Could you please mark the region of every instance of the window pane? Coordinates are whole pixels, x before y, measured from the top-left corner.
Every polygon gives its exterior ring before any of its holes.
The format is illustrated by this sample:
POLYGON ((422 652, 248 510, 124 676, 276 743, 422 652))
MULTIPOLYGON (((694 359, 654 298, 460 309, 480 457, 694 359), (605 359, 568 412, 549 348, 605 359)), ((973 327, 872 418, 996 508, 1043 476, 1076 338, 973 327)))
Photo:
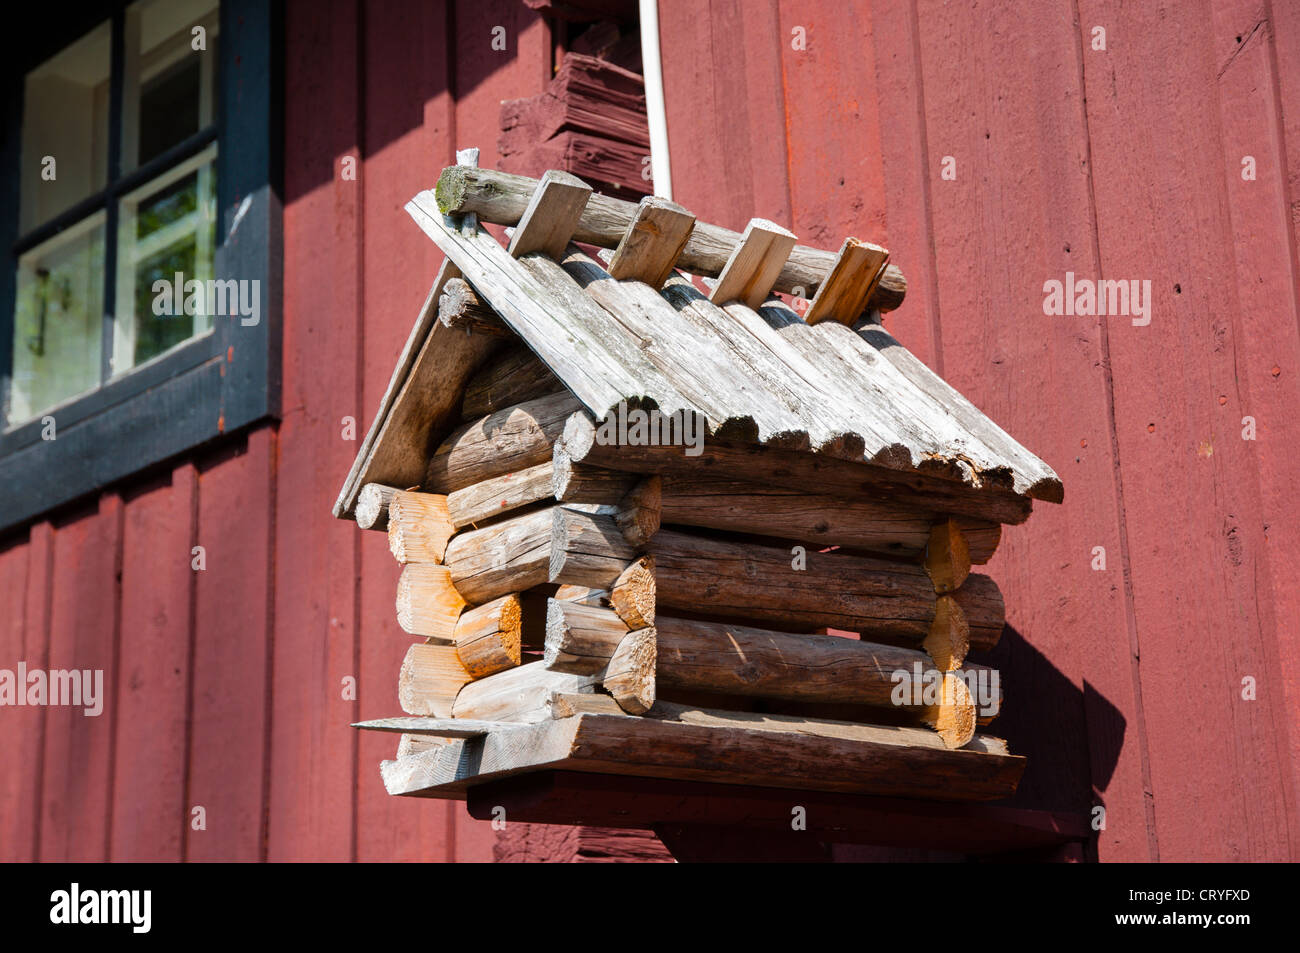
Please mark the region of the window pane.
POLYGON ((10 423, 18 424, 31 419, 64 400, 97 387, 100 381, 104 243, 104 214, 99 212, 23 256, 19 261, 13 347, 13 374, 10 397, 10 423))
POLYGON ((24 85, 20 229, 24 233, 47 221, 105 187, 107 172, 111 29, 107 22, 27 74, 24 85))
POLYGON ((207 303, 207 283, 213 276, 215 237, 215 146, 211 146, 193 159, 185 161, 124 198, 119 206, 117 298, 112 366, 114 375, 124 372, 211 328, 212 324, 207 303))
POLYGON ((210 124, 216 116, 216 90, 218 5, 210 0, 141 0, 127 8, 125 30, 125 59, 122 155, 124 172, 146 163, 210 124), (194 29, 200 29, 203 49, 193 48, 201 42, 194 29))

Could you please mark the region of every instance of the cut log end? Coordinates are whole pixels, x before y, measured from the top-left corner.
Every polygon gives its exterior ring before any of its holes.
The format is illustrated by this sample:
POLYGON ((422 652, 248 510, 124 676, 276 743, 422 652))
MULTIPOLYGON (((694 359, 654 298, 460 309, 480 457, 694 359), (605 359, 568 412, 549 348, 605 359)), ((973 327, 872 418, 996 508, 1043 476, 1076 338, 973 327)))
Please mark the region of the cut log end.
POLYGON ((639 481, 619 504, 616 522, 628 542, 635 546, 643 546, 659 531, 662 505, 662 482, 660 476, 652 475, 639 481))
POLYGON ((454 641, 456 623, 466 603, 452 583, 449 571, 443 566, 421 563, 410 563, 403 568, 397 588, 396 612, 399 625, 409 634, 449 642, 454 641))
POLYGON ((943 681, 941 700, 938 705, 926 707, 921 714, 921 720, 934 729, 948 748, 954 749, 963 747, 973 738, 977 722, 976 707, 965 683, 959 675, 952 673, 945 673, 943 681))
POLYGON ((448 513, 446 496, 412 491, 397 491, 392 494, 388 507, 388 535, 390 550, 399 564, 418 563, 441 563, 448 543, 455 530, 448 513))
POLYGON ((385 532, 388 527, 388 511, 390 502, 397 489, 392 487, 376 483, 365 484, 359 495, 354 514, 358 526, 363 529, 372 529, 385 532))
POLYGON ((960 668, 970 648, 970 627, 961 605, 950 595, 940 595, 937 600, 935 614, 929 633, 922 645, 938 669, 947 672, 960 668))
POLYGON ((924 566, 932 581, 936 592, 941 594, 953 592, 965 582, 970 573, 971 561, 970 549, 960 526, 955 519, 949 518, 932 526, 924 558, 924 566))
POLYGON ((649 712, 655 702, 655 678, 657 655, 657 642, 655 628, 648 627, 627 634, 620 643, 609 662, 604 675, 603 686, 625 713, 639 715, 649 712))
POLYGON ((615 611, 629 628, 633 630, 654 625, 656 608, 656 581, 653 557, 648 555, 641 557, 624 569, 610 591, 609 600, 615 611))
POLYGON ((608 609, 590 603, 552 599, 548 603, 543 663, 548 670, 587 675, 599 673, 609 664, 615 652, 628 633, 628 629, 618 615, 608 609))
POLYGON ((416 643, 409 648, 399 670, 398 685, 398 702, 406 714, 444 718, 451 717, 453 703, 461 688, 471 681, 471 677, 460 662, 455 649, 450 646, 416 643))
POLYGON ((522 664, 522 605, 519 595, 509 594, 479 607, 465 611, 461 616, 455 629, 457 655, 467 672, 476 680, 522 664))

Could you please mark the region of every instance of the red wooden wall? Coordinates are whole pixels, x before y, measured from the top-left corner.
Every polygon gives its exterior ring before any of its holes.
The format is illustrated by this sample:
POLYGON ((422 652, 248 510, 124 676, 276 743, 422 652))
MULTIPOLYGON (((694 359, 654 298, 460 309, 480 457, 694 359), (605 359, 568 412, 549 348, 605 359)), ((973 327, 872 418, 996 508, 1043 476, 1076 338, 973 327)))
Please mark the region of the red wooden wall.
MULTIPOLYGON (((1009 530, 990 570, 1007 596, 1009 629, 996 653, 1009 699, 998 727, 1031 762, 1019 798, 1027 805, 1107 812, 1097 851, 1103 860, 1297 858, 1300 842, 1295 796, 1300 762, 1299 505, 1288 491, 1300 463, 1300 309, 1296 233, 1300 208, 1300 8, 1272 0, 1129 4, 1098 2, 660 0, 675 198, 704 218, 740 228, 752 214, 787 223, 807 242, 835 248, 848 233, 886 243, 911 282, 907 301, 886 326, 1062 474, 1067 503, 1039 506, 1027 526, 1009 530), (1154 320, 1043 316, 1043 281, 1078 275, 1151 280, 1154 320), (1243 415, 1257 420, 1258 440, 1240 440, 1243 415), (1106 28, 1107 50, 1091 49, 1092 26, 1106 28), (1256 158, 1257 179, 1241 179, 1242 156, 1256 158), (940 179, 942 157, 956 159, 956 180, 940 179), (1241 699, 1244 676, 1256 679, 1257 700, 1241 699), (1092 569, 1095 546, 1105 547, 1106 570, 1092 569)), ((392 614, 397 571, 383 538, 328 516, 357 444, 343 437, 348 416, 363 434, 439 260, 400 208, 467 144, 494 165, 499 100, 538 93, 551 71, 550 28, 518 0, 288 2, 286 30, 283 419, 0 542, 0 666, 104 668, 111 699, 98 719, 56 708, 0 710, 0 859, 491 859, 494 834, 454 805, 386 797, 375 768, 394 740, 353 734, 347 722, 393 713, 395 676, 408 641, 392 614), (492 27, 506 27, 507 51, 491 50, 492 27), (206 570, 190 570, 194 545, 205 547, 206 570), (205 807, 207 830, 190 827, 194 805, 205 807), (345 156, 358 159, 355 181, 340 176, 345 156), (347 676, 359 682, 357 701, 342 697, 347 676)), ((502 857, 558 855, 560 840, 512 832, 503 837, 502 857)))
POLYGON ((1105 860, 1295 859, 1300 853, 1295 795, 1300 756, 1300 633, 1296 629, 1300 507, 1288 486, 1300 472, 1300 355, 1296 226, 1300 216, 1300 10, 1294 4, 1204 0, 1181 3, 759 0, 662 1, 661 21, 674 198, 700 215, 740 229, 753 213, 772 217, 827 248, 852 234, 886 243, 909 280, 908 300, 885 325, 990 415, 1059 470, 1067 488, 1064 506, 1039 504, 1028 525, 1008 530, 990 571, 1005 592, 1010 628, 995 655, 1005 677, 1006 715, 994 725, 1032 760, 1019 796, 1028 805, 1107 810, 1098 853, 1105 860), (1090 277, 1150 279, 1154 301, 1151 325, 1137 328, 1127 318, 1046 317, 1042 283, 1068 271, 1090 277), (1258 440, 1240 439, 1245 415, 1257 420, 1258 440), (1256 679, 1257 701, 1241 698, 1245 676, 1256 679), (956 159, 955 180, 940 177, 945 156, 956 159), (1246 154, 1256 161, 1256 180, 1241 178, 1246 154), (1092 49, 1095 26, 1106 29, 1106 50, 1092 49), (1106 571, 1092 569, 1096 546, 1105 547, 1106 571))

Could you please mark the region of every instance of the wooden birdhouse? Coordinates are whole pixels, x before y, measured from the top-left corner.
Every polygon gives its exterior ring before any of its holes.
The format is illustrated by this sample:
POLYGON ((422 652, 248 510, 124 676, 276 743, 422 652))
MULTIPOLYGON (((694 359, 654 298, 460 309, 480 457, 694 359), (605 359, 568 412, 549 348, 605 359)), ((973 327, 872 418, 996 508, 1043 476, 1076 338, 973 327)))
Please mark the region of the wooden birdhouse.
POLYGON ((403 735, 396 756, 381 767, 390 794, 464 799, 477 785, 536 772, 553 771, 943 800, 992 800, 1013 792, 1025 763, 985 729, 1001 704, 998 672, 967 662, 968 651, 993 647, 1005 623, 997 583, 971 568, 991 559, 1004 525, 1027 520, 1033 499, 1060 502, 1063 488, 1055 473, 922 363, 882 327, 879 314, 900 304, 906 284, 883 248, 851 238, 836 252, 807 248, 782 227, 756 217, 741 234, 703 223, 674 203, 650 197, 637 204, 602 196, 571 175, 552 171, 539 180, 459 164, 407 205, 408 212, 446 257, 334 511, 367 529, 385 529, 401 571, 395 610, 414 641, 396 678, 402 715, 362 725, 403 735), (511 226, 504 245, 482 223, 511 226))

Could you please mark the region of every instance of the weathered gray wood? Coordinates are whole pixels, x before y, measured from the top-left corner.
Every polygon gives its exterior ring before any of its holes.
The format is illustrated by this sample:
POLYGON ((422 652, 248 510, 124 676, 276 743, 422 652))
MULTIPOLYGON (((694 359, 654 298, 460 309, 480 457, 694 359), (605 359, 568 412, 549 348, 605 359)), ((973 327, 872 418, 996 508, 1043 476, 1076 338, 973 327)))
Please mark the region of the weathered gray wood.
POLYGON ((567 391, 533 399, 496 412, 478 420, 460 426, 439 445, 430 459, 424 477, 425 488, 431 492, 450 493, 483 481, 545 463, 552 459, 554 442, 562 432, 568 418, 580 405, 567 391))
POLYGON ((1015 465, 1017 472, 1017 489, 1033 498, 1059 503, 1063 500, 1063 486, 1055 471, 994 423, 961 394, 924 364, 878 324, 864 323, 857 326, 856 333, 914 385, 950 413, 959 425, 975 435, 987 446, 1015 465))
MULTIPOLYGON (((469 170, 452 167, 444 170, 437 184, 437 203, 443 213, 475 212, 484 222, 513 226, 519 221, 536 187, 536 179, 488 170, 469 170)), ((693 274, 718 276, 743 236, 735 231, 698 221, 679 258, 678 265, 693 274)), ((638 207, 633 203, 595 194, 589 201, 574 236, 575 241, 606 248, 616 247, 638 207)), ((812 297, 835 261, 835 252, 795 245, 781 272, 775 290, 812 297)), ((906 281, 901 271, 889 265, 868 305, 872 310, 891 311, 901 304, 906 291, 906 281)))
POLYGON ((396 488, 375 483, 369 483, 363 487, 358 497, 355 509, 355 518, 359 528, 387 531, 388 517, 388 507, 396 488))
MULTIPOLYGON (((738 303, 726 307, 727 314, 757 335, 787 364, 791 372, 832 396, 823 402, 823 412, 834 415, 835 428, 862 440, 862 453, 869 462, 890 468, 928 471, 979 490, 998 485, 981 472, 994 469, 1000 461, 989 459, 988 451, 953 422, 947 413, 913 386, 887 362, 850 340, 857 336, 837 322, 826 322, 817 328, 810 327, 788 307, 773 298, 756 312, 738 303), (978 458, 982 468, 978 472, 965 461, 978 458)), ((843 454, 853 459, 857 450, 850 443, 843 454)))
POLYGON ((656 700, 657 639, 655 627, 647 627, 626 634, 618 645, 603 672, 602 688, 611 695, 623 711, 633 715, 640 715, 650 710, 656 700))
POLYGON ((800 490, 811 488, 839 497, 962 515, 982 520, 1014 524, 1025 522, 1032 508, 1032 500, 995 488, 976 490, 950 480, 824 456, 751 445, 706 443, 700 456, 687 456, 679 446, 605 444, 596 439, 596 426, 586 414, 576 414, 568 420, 556 449, 572 462, 636 473, 685 474, 705 473, 730 479, 764 482, 800 490))
POLYGON ((421 192, 405 206, 416 222, 455 263, 478 290, 487 297, 509 326, 528 341, 545 364, 561 380, 593 415, 601 418, 631 395, 643 394, 648 387, 658 396, 661 409, 668 413, 686 409, 688 403, 638 349, 636 343, 603 309, 576 287, 555 262, 535 252, 521 257, 517 266, 506 251, 483 229, 470 238, 463 235, 439 214, 432 192, 421 192))
POLYGON ((842 546, 908 558, 920 556, 924 552, 935 516, 931 513, 882 502, 843 498, 771 484, 726 479, 689 473, 665 475, 662 479, 661 521, 666 524, 693 526, 768 536, 809 544, 842 546))
POLYGON ((512 511, 552 497, 553 467, 549 461, 523 470, 486 480, 453 492, 446 497, 448 515, 454 527, 458 529, 499 517, 512 511))
POLYGON ((549 568, 549 582, 609 589, 616 583, 629 563, 637 558, 637 549, 626 540, 612 516, 585 513, 572 506, 562 505, 552 509, 553 523, 549 568))
POLYGON ((819 286, 805 316, 806 323, 813 325, 825 320, 836 320, 843 324, 852 324, 862 315, 885 268, 889 257, 888 251, 878 246, 850 237, 846 238, 827 276, 819 286))
POLYGON ((568 718, 495 730, 481 739, 451 742, 466 748, 447 748, 380 765, 389 794, 434 797, 458 796, 468 782, 479 783, 535 770, 570 770, 788 788, 800 788, 953 801, 997 799, 1013 792, 1025 765, 1025 758, 1003 754, 997 740, 978 735, 966 749, 949 750, 935 733, 926 729, 876 726, 738 712, 682 710, 665 719, 654 717, 655 708, 646 716, 581 713, 568 718))
POLYGON ((481 369, 472 376, 466 385, 462 408, 462 417, 466 420, 475 420, 515 405, 547 395, 564 391, 564 386, 530 350, 522 345, 507 349, 486 362, 481 369))
POLYGON ((547 669, 575 674, 598 674, 605 668, 630 629, 614 611, 583 603, 551 598, 548 604, 544 663, 547 669))
POLYGON ((672 271, 695 225, 695 217, 684 208, 664 198, 648 196, 641 200, 610 261, 609 274, 618 281, 640 281, 655 289, 660 288, 672 271))
POLYGON ((640 480, 619 503, 615 520, 625 539, 635 547, 643 547, 660 528, 662 499, 661 478, 657 475, 650 475, 640 480))
POLYGON ((549 718, 548 699, 553 692, 591 692, 599 682, 599 677, 568 674, 548 670, 541 661, 529 663, 467 684, 461 689, 452 707, 452 717, 494 721, 535 722, 549 718))
POLYGON ((573 462, 564 452, 554 455, 552 466, 552 495, 564 502, 607 504, 617 504, 638 482, 638 476, 604 468, 588 466, 573 462))
POLYGON ((660 617, 655 625, 658 636, 657 682, 663 688, 789 701, 864 705, 891 710, 906 708, 913 719, 936 729, 949 747, 961 747, 973 737, 976 720, 974 705, 964 687, 952 683, 953 675, 934 668, 926 652, 831 636, 795 634, 730 624, 660 617), (929 705, 919 688, 931 679, 940 698, 929 705), (900 682, 918 689, 916 693, 897 694, 900 682))
POLYGON ((669 609, 772 624, 795 631, 830 627, 863 633, 875 640, 919 645, 929 633, 935 613, 936 597, 927 574, 919 566, 859 556, 743 544, 663 529, 652 540, 649 547, 655 561, 658 611, 669 609))
POLYGON ((547 582, 550 565, 553 518, 551 509, 543 509, 505 520, 480 529, 459 533, 449 542, 444 558, 451 582, 466 601, 474 605, 479 605, 509 593, 518 592, 547 582))
POLYGON ((712 302, 723 304, 736 300, 756 309, 770 294, 797 241, 795 234, 772 222, 761 218, 753 218, 747 225, 738 243, 723 268, 709 296, 712 302))
POLYGON ((471 738, 480 737, 509 723, 464 719, 459 719, 413 716, 397 716, 354 723, 350 726, 357 729, 414 734, 445 738, 471 738))
POLYGON ((591 187, 576 176, 557 170, 549 170, 543 174, 510 240, 508 251, 515 258, 534 252, 557 259, 569 243, 592 193, 591 187))
POLYGON ((455 277, 446 282, 438 304, 438 319, 441 324, 450 329, 504 338, 513 337, 512 333, 491 307, 482 301, 466 281, 455 277))
POLYGON ((805 422, 789 409, 766 396, 771 380, 761 375, 736 375, 736 355, 716 329, 693 322, 647 283, 615 281, 599 263, 572 246, 560 262, 567 274, 594 300, 640 341, 642 353, 672 381, 673 386, 711 421, 717 437, 748 441, 780 439, 786 432, 803 429, 805 422), (732 413, 738 405, 749 409, 742 416, 732 413), (728 383, 725 389, 718 387, 723 379, 728 383))

